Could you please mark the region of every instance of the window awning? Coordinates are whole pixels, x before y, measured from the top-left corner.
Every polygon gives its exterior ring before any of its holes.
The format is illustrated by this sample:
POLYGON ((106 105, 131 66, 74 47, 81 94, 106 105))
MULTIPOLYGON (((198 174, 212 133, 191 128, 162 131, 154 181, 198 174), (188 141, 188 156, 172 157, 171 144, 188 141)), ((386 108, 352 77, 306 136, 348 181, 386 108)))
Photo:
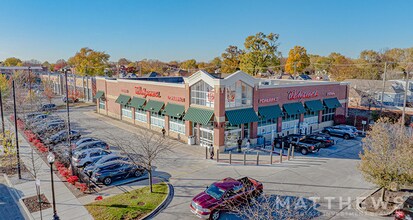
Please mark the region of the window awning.
POLYGON ((146 99, 141 98, 137 97, 133 97, 131 101, 130 102, 129 106, 133 107, 137 109, 139 109, 143 108, 144 103, 145 105, 146 99))
POLYGON ((192 107, 188 107, 190 108, 187 110, 183 119, 186 120, 202 124, 206 125, 211 119, 214 113, 213 110, 204 109, 192 107))
POLYGON ((303 106, 301 102, 294 102, 296 103, 292 103, 284 104, 283 107, 285 111, 286 111, 288 115, 293 115, 302 114, 306 111, 303 106))
POLYGON ((94 98, 97 99, 99 99, 103 97, 104 96, 104 92, 102 91, 97 91, 97 92, 94 98))
POLYGON ((332 109, 330 108, 335 108, 342 107, 342 106, 337 98, 328 98, 330 99, 325 99, 323 100, 324 104, 326 107, 332 109))
POLYGON ((157 113, 161 110, 164 105, 164 103, 162 102, 151 100, 149 100, 146 104, 144 108, 144 110, 152 112, 157 113))
POLYGON ((185 111, 185 106, 176 104, 168 103, 164 110, 164 114, 170 116, 174 117, 178 117, 178 118, 182 117, 185 111))
POLYGON ((313 100, 311 101, 307 101, 306 100, 305 105, 310 111, 315 112, 320 111, 324 109, 324 107, 321 101, 319 100, 313 100))
POLYGON ((273 119, 280 117, 283 115, 281 108, 280 109, 279 105, 270 105, 272 106, 267 106, 259 107, 258 110, 259 114, 262 118, 266 120, 273 119))
POLYGON ((243 109, 231 110, 225 112, 226 115, 230 124, 235 125, 243 124, 246 123, 255 122, 259 120, 259 119, 256 113, 253 109, 254 108, 247 108, 243 109))
POLYGON ((128 101, 129 103, 130 97, 131 96, 124 95, 123 94, 119 95, 119 96, 115 102, 121 105, 127 105, 128 101))

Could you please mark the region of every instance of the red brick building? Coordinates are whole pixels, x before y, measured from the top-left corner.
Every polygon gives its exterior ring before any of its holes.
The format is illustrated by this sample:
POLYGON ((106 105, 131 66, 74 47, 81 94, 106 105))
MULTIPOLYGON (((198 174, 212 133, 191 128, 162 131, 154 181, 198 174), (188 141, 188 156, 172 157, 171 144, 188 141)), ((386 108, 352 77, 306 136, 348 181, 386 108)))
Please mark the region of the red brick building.
POLYGON ((207 146, 211 145, 222 151, 226 148, 235 146, 238 138, 250 139, 253 144, 259 135, 268 138, 295 133, 309 133, 320 130, 324 127, 332 125, 336 115, 347 115, 348 107, 348 84, 337 82, 261 79, 255 78, 241 71, 236 72, 225 77, 218 77, 203 71, 199 71, 187 78, 177 77, 163 77, 124 79, 96 78, 96 86, 97 112, 112 117, 154 130, 161 131, 164 127, 167 135, 186 141, 192 136, 196 144, 207 146))

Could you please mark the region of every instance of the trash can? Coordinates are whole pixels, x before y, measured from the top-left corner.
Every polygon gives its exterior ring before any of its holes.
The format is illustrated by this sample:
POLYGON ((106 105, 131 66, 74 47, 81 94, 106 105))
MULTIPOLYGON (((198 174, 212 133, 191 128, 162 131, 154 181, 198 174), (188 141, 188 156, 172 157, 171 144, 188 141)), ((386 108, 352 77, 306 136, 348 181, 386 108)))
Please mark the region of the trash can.
POLYGON ((188 145, 194 145, 195 143, 195 137, 193 136, 189 136, 188 139, 188 145))

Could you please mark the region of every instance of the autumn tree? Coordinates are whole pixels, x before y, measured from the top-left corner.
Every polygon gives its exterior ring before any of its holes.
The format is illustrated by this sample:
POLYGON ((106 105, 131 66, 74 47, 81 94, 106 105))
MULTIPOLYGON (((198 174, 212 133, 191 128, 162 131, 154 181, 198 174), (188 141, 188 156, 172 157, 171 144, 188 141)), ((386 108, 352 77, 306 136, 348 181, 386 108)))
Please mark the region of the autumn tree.
POLYGON ((286 62, 285 68, 286 72, 290 73, 291 74, 302 73, 304 69, 310 65, 310 59, 305 48, 301 46, 296 46, 290 50, 288 58, 286 62))
POLYGON ((45 79, 47 80, 42 80, 44 90, 43 93, 44 97, 47 99, 49 103, 51 103, 54 96, 53 90, 52 85, 53 87, 53 84, 51 80, 49 80, 45 79))
POLYGON ((326 74, 331 66, 331 64, 333 61, 331 58, 323 56, 315 55, 309 55, 310 63, 309 67, 306 67, 312 72, 326 72, 326 74))
POLYGON ((360 155, 361 161, 358 167, 366 180, 382 188, 382 194, 381 198, 384 202, 385 191, 391 189, 396 189, 405 184, 413 184, 413 157, 413 139, 411 134, 405 127, 400 125, 400 123, 391 124, 388 118, 381 118, 372 126, 365 139, 363 139, 363 151, 360 155))
POLYGON ((68 63, 72 66, 74 66, 77 75, 86 76, 100 76, 105 75, 105 68, 109 67, 108 63, 110 55, 100 51, 96 51, 92 49, 86 47, 80 49, 80 51, 76 53, 74 57, 69 58, 68 63))
POLYGON ((56 71, 60 70, 67 66, 68 65, 66 61, 64 59, 60 59, 56 61, 56 62, 53 66, 53 70, 56 71))
POLYGON ((196 60, 195 59, 191 59, 189 60, 183 61, 180 66, 183 69, 187 70, 196 69, 198 67, 197 64, 196 60))
POLYGON ((230 45, 225 51, 225 52, 221 54, 222 60, 222 65, 221 72, 224 73, 233 73, 239 69, 240 62, 242 53, 244 53, 236 46, 230 45))
POLYGON ((158 60, 149 59, 144 59, 142 60, 137 62, 137 66, 140 73, 145 74, 152 72, 156 72, 160 73, 164 72, 167 68, 167 65, 164 63, 158 60))
POLYGON ((128 66, 131 62, 131 61, 125 58, 120 58, 117 63, 118 65, 123 66, 128 66))
POLYGON ((1 93, 3 97, 3 100, 7 100, 5 99, 9 96, 10 92, 10 82, 7 78, 6 75, 2 74, 0 74, 0 85, 1 93))
POLYGON ((329 69, 329 73, 332 78, 337 81, 341 81, 345 79, 356 78, 357 74, 357 70, 352 59, 346 57, 338 53, 332 53, 328 56, 331 60, 331 65, 329 69))
POLYGON ((261 32, 260 32, 255 35, 248 36, 244 42, 245 50, 241 57, 240 69, 254 76, 258 73, 266 70, 271 66, 275 66, 279 64, 279 60, 280 52, 278 52, 278 47, 279 45, 277 41, 280 35, 272 33, 267 35, 261 32))
POLYGON ((11 66, 22 66, 23 64, 23 63, 20 59, 13 57, 9 57, 11 58, 6 58, 8 59, 4 60, 3 65, 8 67, 11 66))

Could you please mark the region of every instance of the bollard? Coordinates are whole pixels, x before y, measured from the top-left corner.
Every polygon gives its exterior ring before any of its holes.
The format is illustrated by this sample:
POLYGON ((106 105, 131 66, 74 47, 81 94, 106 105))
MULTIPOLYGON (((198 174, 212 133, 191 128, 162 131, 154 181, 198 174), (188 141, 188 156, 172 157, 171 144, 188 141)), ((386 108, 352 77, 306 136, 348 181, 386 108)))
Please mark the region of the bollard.
POLYGON ((244 150, 244 165, 246 165, 246 152, 244 150))
POLYGON ((217 162, 219 162, 219 148, 217 151, 217 156, 216 159, 217 157, 217 162))
POLYGON ((270 152, 270 163, 272 166, 273 162, 273 152, 270 152))
POLYGON ((290 160, 291 147, 291 143, 290 145, 287 152, 287 161, 290 160))
POLYGON ((293 144, 292 149, 292 153, 291 151, 292 157, 293 159, 294 157, 295 146, 293 144))
POLYGON ((259 152, 257 152, 257 167, 259 164, 259 152))
POLYGON ((284 142, 282 142, 282 146, 280 150, 280 161, 278 162, 282 163, 283 151, 284 146, 284 142))
POLYGON ((229 154, 229 163, 232 164, 232 151, 230 151, 229 154))
POLYGON ((205 159, 208 159, 208 149, 209 148, 205 147, 205 159))

